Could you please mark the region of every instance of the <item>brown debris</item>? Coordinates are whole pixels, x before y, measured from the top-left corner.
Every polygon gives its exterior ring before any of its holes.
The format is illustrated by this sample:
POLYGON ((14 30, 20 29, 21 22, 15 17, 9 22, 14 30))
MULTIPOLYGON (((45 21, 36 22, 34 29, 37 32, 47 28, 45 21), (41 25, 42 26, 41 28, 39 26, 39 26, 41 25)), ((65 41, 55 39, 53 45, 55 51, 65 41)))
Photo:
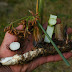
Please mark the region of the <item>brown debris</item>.
POLYGON ((18 22, 18 26, 21 25, 23 25, 23 30, 18 30, 13 27, 12 24, 4 29, 4 33, 5 32, 9 31, 7 32, 9 33, 16 36, 20 38, 25 38, 23 39, 28 38, 29 35, 32 34, 35 41, 38 41, 40 37, 40 33, 39 28, 36 21, 37 20, 39 19, 38 13, 36 14, 34 14, 31 10, 30 12, 35 18, 31 20, 26 21, 28 20, 21 20, 19 24, 18 22), (36 30, 35 31, 35 32, 32 31, 36 30), (33 35, 33 33, 34 33, 34 34, 33 35))

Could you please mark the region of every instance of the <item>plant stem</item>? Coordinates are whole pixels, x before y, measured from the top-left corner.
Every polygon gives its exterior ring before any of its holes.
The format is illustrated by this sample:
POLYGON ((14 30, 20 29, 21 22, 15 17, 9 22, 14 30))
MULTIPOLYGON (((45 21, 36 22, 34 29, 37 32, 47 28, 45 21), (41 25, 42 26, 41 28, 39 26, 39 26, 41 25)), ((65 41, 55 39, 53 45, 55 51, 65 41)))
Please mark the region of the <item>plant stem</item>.
POLYGON ((68 62, 64 56, 63 56, 61 52, 56 45, 49 36, 46 32, 42 26, 39 22, 38 20, 37 22, 39 26, 43 31, 52 44, 55 48, 58 53, 62 58, 68 66, 70 66, 69 62, 68 62))
POLYGON ((15 21, 11 22, 11 24, 15 23, 23 19, 27 18, 28 17, 23 17, 15 21))
POLYGON ((36 7, 36 13, 38 13, 39 1, 40 0, 37 0, 36 7))
POLYGON ((39 13, 41 20, 41 25, 43 21, 43 12, 44 4, 44 0, 40 0, 39 5, 39 13))
POLYGON ((63 33, 63 25, 62 24, 58 24, 56 25, 55 26, 55 38, 61 41, 62 40, 64 40, 63 33))

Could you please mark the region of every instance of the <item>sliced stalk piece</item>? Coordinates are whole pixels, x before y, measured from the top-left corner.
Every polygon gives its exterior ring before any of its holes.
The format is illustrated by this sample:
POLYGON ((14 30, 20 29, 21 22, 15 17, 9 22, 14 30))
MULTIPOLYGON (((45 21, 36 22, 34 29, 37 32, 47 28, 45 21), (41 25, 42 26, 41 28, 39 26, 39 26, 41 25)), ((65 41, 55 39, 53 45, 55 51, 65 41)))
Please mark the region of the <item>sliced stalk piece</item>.
POLYGON ((57 20, 57 16, 53 15, 50 15, 50 17, 49 22, 48 20, 49 25, 55 25, 57 21, 56 18, 57 20))
MULTIPOLYGON (((50 37, 51 39, 53 34, 54 28, 54 26, 48 26, 46 31, 47 33, 50 37)), ((46 35, 44 41, 50 43, 50 41, 47 37, 46 35)))
POLYGON ((63 25, 61 24, 57 24, 55 27, 55 38, 58 40, 64 40, 63 33, 63 25))
POLYGON ((10 47, 11 50, 14 51, 19 49, 20 47, 20 43, 18 42, 12 42, 9 47, 10 47))
POLYGON ((57 19, 57 16, 56 15, 52 15, 51 13, 50 18, 50 19, 53 18, 53 19, 57 19))
MULTIPOLYGON (((48 22, 49 24, 46 31, 47 33, 50 37, 51 39, 53 34, 54 28, 55 23, 56 25, 57 19, 56 21, 57 17, 58 16, 52 15, 50 15, 50 18, 48 22)), ((50 43, 50 41, 47 37, 46 35, 44 41, 50 43)))
POLYGON ((56 22, 56 19, 51 19, 53 18, 49 19, 48 23, 49 21, 49 25, 51 25, 51 26, 56 24, 57 20, 56 22))

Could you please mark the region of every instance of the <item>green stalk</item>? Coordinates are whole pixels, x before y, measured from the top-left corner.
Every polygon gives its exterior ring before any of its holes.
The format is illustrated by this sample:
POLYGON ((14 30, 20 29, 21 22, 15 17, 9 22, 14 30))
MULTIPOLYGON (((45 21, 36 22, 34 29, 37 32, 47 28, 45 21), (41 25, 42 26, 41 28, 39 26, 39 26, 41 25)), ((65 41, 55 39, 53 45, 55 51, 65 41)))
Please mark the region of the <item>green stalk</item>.
POLYGON ((39 22, 38 20, 37 22, 39 26, 43 31, 52 44, 55 48, 59 55, 60 55, 67 65, 68 66, 70 66, 69 62, 68 62, 64 56, 63 56, 61 52, 56 45, 52 40, 48 34, 46 32, 42 26, 39 22))
POLYGON ((11 24, 15 23, 23 19, 27 18, 28 17, 23 17, 15 21, 11 22, 11 24))
POLYGON ((44 0, 40 0, 39 5, 39 13, 41 21, 41 25, 43 21, 43 14, 44 4, 44 0))

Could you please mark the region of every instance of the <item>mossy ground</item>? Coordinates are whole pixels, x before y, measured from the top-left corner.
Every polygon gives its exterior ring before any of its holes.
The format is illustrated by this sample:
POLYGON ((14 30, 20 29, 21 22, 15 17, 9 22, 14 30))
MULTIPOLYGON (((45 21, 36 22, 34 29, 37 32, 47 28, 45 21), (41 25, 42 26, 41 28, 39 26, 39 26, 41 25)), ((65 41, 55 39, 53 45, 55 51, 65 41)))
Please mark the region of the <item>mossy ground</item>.
MULTIPOLYGON (((32 10, 35 14, 35 10, 36 0, 4 0, 0 1, 0 45, 2 42, 5 34, 3 30, 4 30, 4 29, 9 23, 18 19, 22 17, 31 15, 28 11, 28 10, 32 10)), ((45 0, 44 7, 44 21, 42 22, 47 22, 49 18, 50 13, 51 14, 54 14, 58 16, 60 19, 61 17, 62 23, 65 27, 66 24, 68 27, 72 27, 72 0, 45 0)), ((47 63, 38 67, 38 68, 33 71, 34 72, 72 72, 72 59, 67 60, 70 62, 71 66, 69 67, 67 67, 65 63, 63 62, 65 61, 55 62, 47 63)))

